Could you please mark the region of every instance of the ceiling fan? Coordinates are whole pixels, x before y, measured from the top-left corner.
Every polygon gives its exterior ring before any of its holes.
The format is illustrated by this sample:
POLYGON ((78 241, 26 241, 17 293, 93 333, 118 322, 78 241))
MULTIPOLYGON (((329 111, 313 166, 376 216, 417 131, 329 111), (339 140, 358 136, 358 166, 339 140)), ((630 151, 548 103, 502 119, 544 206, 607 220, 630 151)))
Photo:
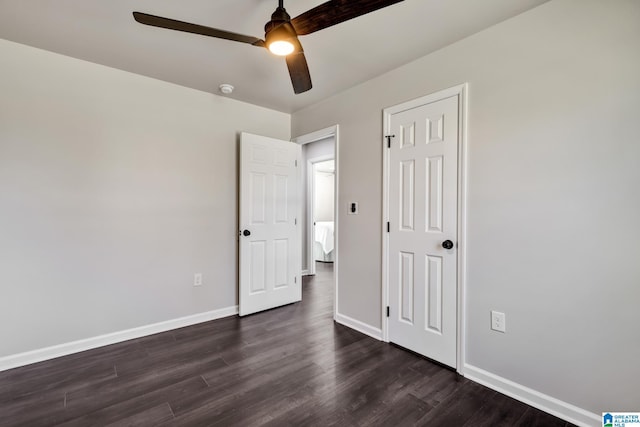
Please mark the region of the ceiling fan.
POLYGON ((294 91, 297 95, 312 89, 311 79, 304 51, 297 36, 307 35, 323 29, 397 3, 404 0, 331 0, 311 9, 292 19, 283 6, 283 0, 279 0, 278 6, 265 26, 265 40, 214 28, 138 12, 133 12, 134 19, 140 23, 152 26, 197 34, 250 44, 254 46, 267 48, 276 55, 285 56, 294 91))

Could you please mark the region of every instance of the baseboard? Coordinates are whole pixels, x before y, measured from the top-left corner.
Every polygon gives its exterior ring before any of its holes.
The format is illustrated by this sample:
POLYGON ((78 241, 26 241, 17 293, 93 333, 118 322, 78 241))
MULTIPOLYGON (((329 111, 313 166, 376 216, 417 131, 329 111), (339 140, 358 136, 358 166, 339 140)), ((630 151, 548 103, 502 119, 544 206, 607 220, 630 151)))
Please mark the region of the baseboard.
POLYGON ((471 365, 465 363, 464 368, 464 376, 473 381, 481 384, 508 396, 553 415, 578 426, 589 427, 602 426, 601 417, 596 414, 575 406, 499 376, 471 365))
POLYGON ((0 357, 0 371, 6 370, 55 358, 91 349, 121 342, 200 323, 238 314, 238 305, 188 316, 152 324, 80 340, 4 357, 0 357))
POLYGON ((306 270, 302 270, 301 275, 302 276, 306 276, 310 275, 309 269, 304 269, 306 270))
POLYGON ((376 339, 382 341, 382 330, 345 315, 339 313, 335 313, 334 320, 338 323, 351 328, 371 337, 376 339))

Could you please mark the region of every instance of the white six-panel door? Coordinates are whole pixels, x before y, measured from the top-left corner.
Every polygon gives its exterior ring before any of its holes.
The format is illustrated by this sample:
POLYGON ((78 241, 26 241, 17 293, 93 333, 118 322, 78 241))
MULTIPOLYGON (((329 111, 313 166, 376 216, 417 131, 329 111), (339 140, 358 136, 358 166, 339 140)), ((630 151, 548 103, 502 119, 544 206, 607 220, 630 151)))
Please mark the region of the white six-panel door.
POLYGON ((458 123, 458 96, 445 99, 393 113, 389 119, 389 133, 394 135, 388 155, 388 215, 389 219, 388 262, 389 318, 388 331, 390 341, 452 367, 456 367, 457 321, 457 258, 456 254, 457 232, 458 123), (453 246, 450 250, 442 246, 444 241, 451 241, 453 246))
POLYGON ((239 314, 245 315, 291 303, 301 300, 301 255, 297 216, 300 208, 300 194, 298 170, 297 165, 300 161, 301 147, 297 144, 242 132, 240 144, 240 185, 239 290, 239 314))

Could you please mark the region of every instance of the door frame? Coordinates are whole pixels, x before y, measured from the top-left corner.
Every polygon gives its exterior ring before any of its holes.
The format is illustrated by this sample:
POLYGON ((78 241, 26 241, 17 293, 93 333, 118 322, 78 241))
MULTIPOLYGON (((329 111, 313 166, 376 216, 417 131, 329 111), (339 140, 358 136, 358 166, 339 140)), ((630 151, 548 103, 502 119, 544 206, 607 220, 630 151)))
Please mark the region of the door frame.
MULTIPOLYGON (((320 163, 325 161, 334 160, 335 162, 335 152, 332 156, 328 155, 315 157, 307 160, 306 166, 307 168, 307 195, 306 199, 307 216, 306 220, 308 225, 314 223, 315 205, 315 171, 314 167, 316 163, 320 163)), ((314 237, 315 225, 308 227, 307 234, 307 270, 303 270, 302 273, 307 271, 307 275, 315 275, 314 237)), ((335 225, 336 209, 334 203, 334 223, 335 225)), ((334 182, 335 180, 335 170, 334 172, 334 182)), ((334 195, 335 193, 335 184, 334 186, 334 195)), ((335 243, 334 245, 334 252, 335 250, 335 243)), ((334 260, 335 258, 335 251, 334 253, 334 260)))
MULTIPOLYGON (((303 145, 331 137, 334 137, 334 160, 335 164, 334 181, 334 258, 333 279, 334 287, 333 310, 333 318, 335 319, 338 307, 338 294, 339 246, 339 218, 338 211, 339 189, 339 125, 332 126, 292 138, 292 141, 298 144, 303 145)), ((311 259, 314 272, 315 270, 315 264, 312 253, 308 250, 307 256, 308 260, 307 269, 310 269, 309 259, 311 259)), ((312 236, 307 241, 308 248, 313 240, 312 236)), ((301 202, 300 217, 302 217, 302 204, 301 202)), ((310 198, 307 192, 307 204, 310 198)), ((302 236, 302 229, 300 232, 300 239, 302 236)))
POLYGON ((457 222, 457 299, 456 308, 457 312, 456 351, 456 371, 464 376, 465 346, 465 299, 466 277, 466 229, 467 161, 467 111, 468 83, 465 83, 383 109, 383 207, 381 229, 383 237, 382 248, 382 305, 381 309, 383 341, 389 342, 389 329, 386 308, 389 303, 389 235, 386 224, 389 220, 389 151, 387 147, 387 140, 384 136, 390 133, 390 119, 393 114, 456 96, 458 97, 458 149, 457 222))

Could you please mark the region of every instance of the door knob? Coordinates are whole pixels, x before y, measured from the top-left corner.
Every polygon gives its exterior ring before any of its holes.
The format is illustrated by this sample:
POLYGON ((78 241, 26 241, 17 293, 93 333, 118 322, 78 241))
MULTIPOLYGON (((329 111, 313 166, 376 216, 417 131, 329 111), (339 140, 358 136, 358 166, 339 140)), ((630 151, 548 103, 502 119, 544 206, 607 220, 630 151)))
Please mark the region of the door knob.
POLYGON ((442 242, 442 247, 448 250, 453 248, 454 244, 453 243, 451 240, 446 240, 442 242))
POLYGON ((251 232, 249 230, 245 229, 242 234, 245 236, 250 236, 251 234, 251 232))

